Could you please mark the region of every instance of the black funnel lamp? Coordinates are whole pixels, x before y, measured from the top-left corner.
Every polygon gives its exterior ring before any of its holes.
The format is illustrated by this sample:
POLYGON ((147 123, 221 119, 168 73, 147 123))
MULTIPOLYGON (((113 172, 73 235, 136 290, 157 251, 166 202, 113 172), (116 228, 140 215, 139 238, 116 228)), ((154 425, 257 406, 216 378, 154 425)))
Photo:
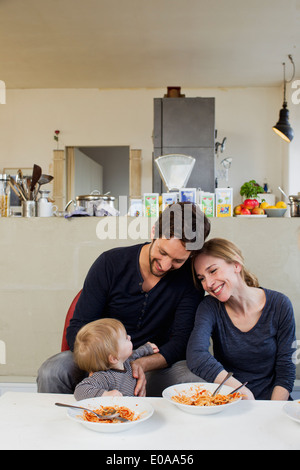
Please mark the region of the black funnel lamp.
MULTIPOLYGON (((287 82, 285 78, 285 63, 283 63, 284 71, 284 92, 283 105, 279 115, 279 119, 277 123, 273 128, 274 132, 278 134, 281 138, 287 142, 291 142, 294 136, 293 130, 289 122, 289 110, 287 109, 286 92, 286 84, 287 82)), ((295 72, 295 68, 293 60, 291 55, 288 56, 292 63, 294 68, 293 76, 291 80, 293 79, 295 72)))

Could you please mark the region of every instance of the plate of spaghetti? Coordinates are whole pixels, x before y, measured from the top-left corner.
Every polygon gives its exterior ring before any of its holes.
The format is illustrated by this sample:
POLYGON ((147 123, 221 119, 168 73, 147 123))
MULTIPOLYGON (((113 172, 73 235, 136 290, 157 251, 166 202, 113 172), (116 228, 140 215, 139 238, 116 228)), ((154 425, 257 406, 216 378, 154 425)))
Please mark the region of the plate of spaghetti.
POLYGON ((168 401, 182 410, 188 413, 205 415, 218 413, 226 409, 230 406, 237 404, 242 398, 242 394, 238 392, 231 394, 230 393, 234 389, 224 384, 219 393, 214 397, 211 396, 219 384, 212 383, 183 383, 166 388, 163 392, 163 397, 168 401))
POLYGON ((154 411, 153 407, 147 401, 137 397, 97 397, 95 398, 87 399, 76 402, 76 405, 88 408, 100 414, 105 414, 105 412, 112 409, 118 412, 120 416, 129 420, 124 422, 115 419, 99 420, 93 413, 69 408, 67 412, 68 417, 93 431, 102 432, 118 432, 127 430, 151 417, 154 411))

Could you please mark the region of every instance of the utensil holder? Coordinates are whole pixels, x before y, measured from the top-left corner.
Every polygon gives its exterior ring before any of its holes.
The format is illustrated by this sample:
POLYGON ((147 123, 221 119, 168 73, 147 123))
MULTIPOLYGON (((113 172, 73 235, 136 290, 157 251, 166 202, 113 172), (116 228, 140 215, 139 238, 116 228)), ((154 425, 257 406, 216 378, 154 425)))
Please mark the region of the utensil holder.
POLYGON ((22 201, 22 216, 25 217, 36 217, 36 202, 34 201, 22 201))

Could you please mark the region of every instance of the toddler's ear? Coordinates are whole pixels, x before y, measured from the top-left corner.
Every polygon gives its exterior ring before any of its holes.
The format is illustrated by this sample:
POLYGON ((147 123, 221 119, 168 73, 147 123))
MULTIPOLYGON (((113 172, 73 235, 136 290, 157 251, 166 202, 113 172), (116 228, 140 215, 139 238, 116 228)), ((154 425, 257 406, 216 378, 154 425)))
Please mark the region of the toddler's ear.
POLYGON ((110 353, 108 359, 111 365, 113 365, 117 363, 118 362, 118 358, 115 357, 111 354, 110 353))

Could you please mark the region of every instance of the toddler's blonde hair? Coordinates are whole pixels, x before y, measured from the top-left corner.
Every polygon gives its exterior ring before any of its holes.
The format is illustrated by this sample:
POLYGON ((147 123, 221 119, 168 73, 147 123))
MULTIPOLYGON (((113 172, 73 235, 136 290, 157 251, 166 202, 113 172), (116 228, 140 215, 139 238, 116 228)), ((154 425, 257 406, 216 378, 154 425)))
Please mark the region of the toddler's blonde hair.
POLYGON ((82 327, 77 334, 74 346, 74 359, 80 369, 89 372, 94 372, 102 370, 107 370, 111 368, 111 364, 109 358, 111 354, 114 357, 118 357, 118 341, 122 333, 126 335, 126 330, 123 324, 118 320, 110 318, 104 318, 89 323, 82 327))

